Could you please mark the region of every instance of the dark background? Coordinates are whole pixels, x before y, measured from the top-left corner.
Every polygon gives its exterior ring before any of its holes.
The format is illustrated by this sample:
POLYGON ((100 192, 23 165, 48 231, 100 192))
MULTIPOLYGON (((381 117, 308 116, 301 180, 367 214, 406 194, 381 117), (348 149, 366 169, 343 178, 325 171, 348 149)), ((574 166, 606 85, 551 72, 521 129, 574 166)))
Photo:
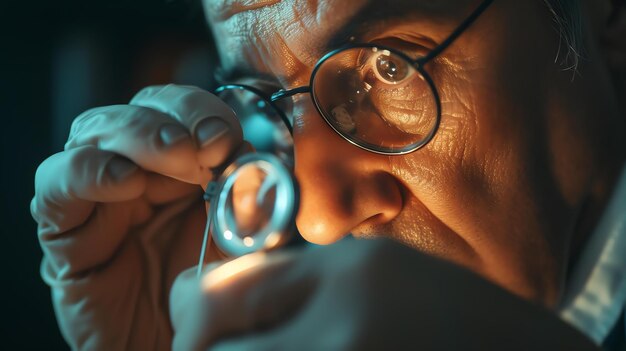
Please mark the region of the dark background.
POLYGON ((208 89, 212 84, 211 40, 206 27, 199 0, 153 0, 29 1, 3 0, 0 5, 1 125, 2 137, 1 182, 2 186, 1 267, 9 278, 1 280, 0 350, 64 350, 68 348, 60 335, 53 312, 48 289, 39 277, 41 254, 36 234, 36 226, 30 215, 29 204, 34 192, 33 181, 37 165, 51 154, 61 151, 73 118, 86 109, 97 106, 125 103, 142 87, 153 84, 176 83, 197 85, 208 89))

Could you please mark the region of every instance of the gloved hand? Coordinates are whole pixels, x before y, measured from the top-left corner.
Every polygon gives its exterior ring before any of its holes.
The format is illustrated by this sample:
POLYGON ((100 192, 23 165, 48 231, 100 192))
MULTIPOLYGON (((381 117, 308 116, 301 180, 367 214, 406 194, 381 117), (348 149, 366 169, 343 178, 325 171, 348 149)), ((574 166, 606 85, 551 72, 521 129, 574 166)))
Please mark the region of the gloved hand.
POLYGON ((212 263, 200 284, 192 269, 181 273, 172 288, 170 308, 174 334, 173 351, 293 350, 599 350, 590 340, 543 307, 514 295, 463 268, 429 256, 387 239, 361 240, 345 239, 332 245, 267 253, 254 253, 223 264, 212 263))
MULTIPOLYGON (((38 168, 35 179, 35 195, 31 203, 31 212, 38 225, 38 235, 44 254, 41 270, 42 277, 52 290, 52 298, 62 334, 73 349, 104 350, 148 350, 167 349, 171 347, 172 331, 168 314, 168 294, 175 277, 183 270, 197 263, 206 215, 201 189, 212 177, 212 169, 222 166, 242 145, 242 130, 232 110, 214 95, 195 87, 169 85, 149 87, 139 92, 129 104, 96 108, 83 113, 74 122, 64 150, 46 159, 38 168)), ((218 259, 218 253, 210 249, 206 261, 218 259)))

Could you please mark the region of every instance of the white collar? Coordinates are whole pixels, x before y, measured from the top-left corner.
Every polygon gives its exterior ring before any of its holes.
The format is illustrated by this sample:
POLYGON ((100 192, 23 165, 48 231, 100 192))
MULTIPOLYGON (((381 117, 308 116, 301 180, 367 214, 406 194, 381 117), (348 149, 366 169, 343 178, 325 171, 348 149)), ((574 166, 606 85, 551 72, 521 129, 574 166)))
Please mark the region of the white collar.
POLYGON ((607 207, 577 263, 562 300, 558 312, 562 318, 583 332, 599 345, 601 344, 615 325, 626 303, 626 166, 617 184, 615 190, 607 207))

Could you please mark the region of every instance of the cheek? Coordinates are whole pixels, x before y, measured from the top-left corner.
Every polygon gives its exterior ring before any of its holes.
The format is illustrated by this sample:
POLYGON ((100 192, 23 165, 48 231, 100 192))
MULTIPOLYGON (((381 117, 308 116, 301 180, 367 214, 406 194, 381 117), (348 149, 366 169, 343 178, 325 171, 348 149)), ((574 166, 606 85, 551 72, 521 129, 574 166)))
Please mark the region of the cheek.
POLYGON ((431 74, 436 83, 441 98, 442 110, 441 123, 434 138, 425 148, 404 157, 391 157, 393 170, 408 186, 413 191, 421 196, 441 196, 444 189, 458 189, 463 183, 465 188, 472 189, 481 189, 485 186, 480 184, 481 178, 475 176, 481 170, 485 168, 486 154, 476 159, 476 137, 479 132, 479 122, 476 111, 476 98, 468 76, 461 69, 445 64, 438 64, 430 69, 431 74))
POLYGON ((554 272, 554 255, 563 248, 554 249, 558 240, 550 238, 552 227, 541 219, 551 209, 555 209, 556 218, 563 203, 551 190, 551 177, 542 139, 542 117, 541 98, 535 89, 519 91, 519 85, 501 76, 486 77, 484 71, 472 68, 473 63, 469 61, 463 66, 442 63, 433 68, 433 77, 437 82, 442 101, 443 114, 440 128, 432 142, 423 149, 404 157, 392 158, 392 171, 407 187, 412 195, 436 218, 458 235, 470 250, 461 258, 449 257, 454 260, 474 259, 467 266, 521 295, 537 297, 548 283, 541 281, 541 276, 554 276, 543 272, 554 272), (475 257, 469 253, 473 250, 475 257))

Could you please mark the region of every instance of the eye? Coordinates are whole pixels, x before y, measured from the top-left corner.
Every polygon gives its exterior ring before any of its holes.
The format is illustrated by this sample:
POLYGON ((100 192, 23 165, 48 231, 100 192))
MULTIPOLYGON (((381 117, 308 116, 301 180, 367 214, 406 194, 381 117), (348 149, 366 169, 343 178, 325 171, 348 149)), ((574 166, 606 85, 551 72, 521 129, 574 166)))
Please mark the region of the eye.
POLYGON ((388 52, 384 52, 372 57, 373 70, 376 76, 376 78, 387 84, 399 84, 412 75, 413 70, 409 62, 397 56, 388 53, 388 52))

